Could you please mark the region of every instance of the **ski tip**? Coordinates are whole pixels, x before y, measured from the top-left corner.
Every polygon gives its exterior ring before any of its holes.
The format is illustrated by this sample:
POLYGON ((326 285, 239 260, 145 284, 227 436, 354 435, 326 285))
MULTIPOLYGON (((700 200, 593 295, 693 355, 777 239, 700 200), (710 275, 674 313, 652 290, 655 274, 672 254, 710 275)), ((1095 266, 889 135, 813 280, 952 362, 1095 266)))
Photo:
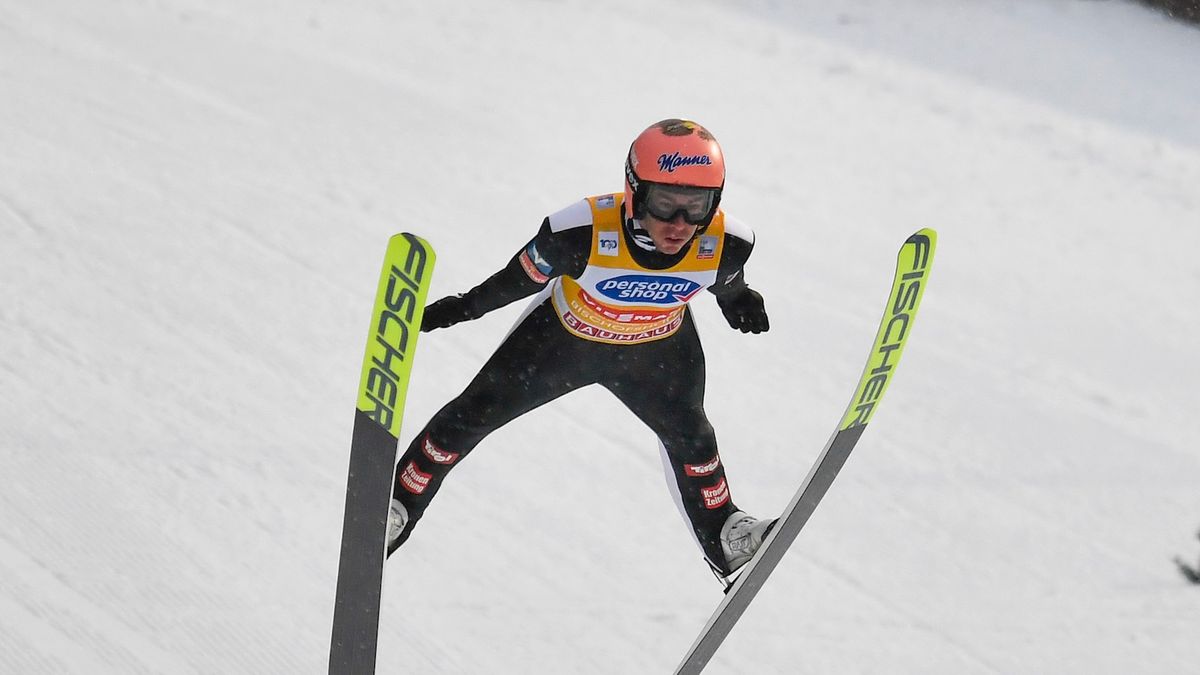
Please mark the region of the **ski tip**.
POLYGON ((431 250, 432 248, 428 240, 421 236, 410 232, 400 232, 389 238, 389 243, 398 240, 407 242, 411 245, 416 245, 419 243, 420 247, 431 250))
POLYGON ((937 237, 937 232, 932 228, 923 228, 912 234, 906 241, 906 244, 927 244, 931 246, 936 245, 937 237))
POLYGON ((902 246, 898 254, 898 262, 904 263, 907 257, 912 256, 911 265, 913 271, 921 270, 927 272, 932 263, 932 260, 937 248, 937 232, 931 228, 923 228, 910 236, 902 246))

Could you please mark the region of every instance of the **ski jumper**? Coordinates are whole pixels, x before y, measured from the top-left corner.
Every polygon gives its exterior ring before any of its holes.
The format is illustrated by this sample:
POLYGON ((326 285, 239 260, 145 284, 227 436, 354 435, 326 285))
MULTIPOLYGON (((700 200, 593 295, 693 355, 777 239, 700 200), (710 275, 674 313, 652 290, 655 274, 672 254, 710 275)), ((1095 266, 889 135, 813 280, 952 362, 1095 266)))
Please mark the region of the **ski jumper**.
POLYGON ((622 220, 622 193, 586 198, 548 217, 535 238, 512 258, 506 267, 463 296, 476 317, 521 297, 537 294, 523 316, 465 390, 436 413, 411 443, 397 465, 393 496, 404 504, 411 518, 392 551, 405 541, 451 469, 465 458, 485 436, 515 418, 569 392, 596 383, 611 392, 657 435, 670 490, 710 565, 727 574, 719 538, 722 524, 736 510, 717 448, 716 436, 704 412, 705 360, 688 304, 704 288, 722 297, 745 290, 742 268, 754 244, 751 231, 719 210, 708 227, 678 254, 666 255, 640 246, 622 220))

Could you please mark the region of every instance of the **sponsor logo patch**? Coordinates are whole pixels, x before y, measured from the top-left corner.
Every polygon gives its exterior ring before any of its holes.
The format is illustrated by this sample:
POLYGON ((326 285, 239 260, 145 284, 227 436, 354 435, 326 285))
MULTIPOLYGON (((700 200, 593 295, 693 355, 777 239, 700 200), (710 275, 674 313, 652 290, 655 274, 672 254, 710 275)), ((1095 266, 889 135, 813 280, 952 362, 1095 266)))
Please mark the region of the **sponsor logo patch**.
POLYGON ((579 294, 580 301, 589 309, 610 320, 622 323, 650 323, 665 320, 671 317, 678 308, 659 310, 640 309, 635 311, 622 307, 615 307, 602 303, 594 298, 584 290, 580 289, 579 294))
POLYGON ((633 333, 618 333, 598 327, 581 319, 571 312, 568 311, 562 314, 562 322, 575 334, 587 338, 610 343, 634 343, 657 339, 673 333, 682 323, 682 314, 672 319, 669 323, 633 333))
POLYGON ((752 542, 751 539, 751 535, 748 533, 729 542, 729 547, 731 551, 736 553, 740 552, 749 551, 752 542))
POLYGON ((603 231, 598 233, 598 246, 600 255, 611 256, 617 256, 619 251, 618 240, 619 233, 603 231))
POLYGON ((647 302, 657 304, 674 304, 688 301, 704 287, 693 281, 676 277, 640 275, 624 275, 599 282, 596 290, 601 294, 611 299, 632 302, 647 302))
POLYGON ((596 201, 597 209, 607 209, 615 207, 615 197, 612 195, 607 195, 600 197, 596 201))
POLYGON ((724 478, 718 484, 712 487, 701 489, 704 505, 708 509, 716 509, 726 504, 729 500, 730 496, 728 487, 724 478))
POLYGON ((527 248, 522 254, 519 259, 522 267, 529 278, 537 283, 545 283, 549 280, 549 276, 553 271, 552 267, 539 253, 534 242, 531 242, 527 248))
POLYGON ((681 155, 678 151, 670 155, 664 154, 659 156, 658 163, 660 171, 672 173, 679 168, 689 166, 708 166, 712 165, 712 158, 708 155, 681 155))
POLYGON ((684 465, 685 473, 687 476, 696 477, 708 476, 715 472, 720 465, 720 461, 719 456, 715 456, 712 460, 704 464, 684 465))
POLYGON ((454 463, 459 457, 459 453, 449 452, 442 449, 435 445, 427 435, 423 442, 423 451, 425 456, 432 461, 438 464, 448 465, 454 463))
POLYGON ((703 235, 699 239, 697 255, 697 259, 714 259, 717 247, 718 237, 710 235, 703 235))
POLYGON ((411 493, 418 495, 422 494, 427 488, 432 477, 431 474, 425 473, 416 468, 415 464, 410 461, 405 467, 402 472, 400 478, 401 483, 405 489, 411 493))

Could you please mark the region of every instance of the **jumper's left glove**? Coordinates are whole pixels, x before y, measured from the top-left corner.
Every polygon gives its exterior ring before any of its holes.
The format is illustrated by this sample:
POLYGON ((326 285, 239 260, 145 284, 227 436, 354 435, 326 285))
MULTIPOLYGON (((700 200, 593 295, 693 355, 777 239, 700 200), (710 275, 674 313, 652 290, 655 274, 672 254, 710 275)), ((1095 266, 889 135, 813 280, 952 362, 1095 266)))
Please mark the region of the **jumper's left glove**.
POLYGON ((463 294, 445 297, 429 305, 425 309, 420 330, 426 332, 441 328, 445 328, 461 322, 475 319, 479 316, 470 310, 463 294))
POLYGON ((769 331, 769 322, 762 296, 752 289, 746 287, 744 291, 736 295, 728 297, 717 296, 717 302, 730 326, 745 333, 759 333, 769 331))

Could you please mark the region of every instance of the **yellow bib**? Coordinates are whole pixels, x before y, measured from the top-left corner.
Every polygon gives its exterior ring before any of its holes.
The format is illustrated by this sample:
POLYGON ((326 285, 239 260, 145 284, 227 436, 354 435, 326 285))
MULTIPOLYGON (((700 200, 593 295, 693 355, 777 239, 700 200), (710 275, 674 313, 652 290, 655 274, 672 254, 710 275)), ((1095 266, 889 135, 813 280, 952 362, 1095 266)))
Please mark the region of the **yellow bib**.
POLYGON ((682 323, 688 300, 714 283, 724 244, 724 215, 719 209, 704 234, 693 240, 683 258, 671 268, 651 271, 637 264, 627 249, 622 232, 623 193, 588 197, 593 219, 593 240, 587 266, 578 278, 558 277, 552 282, 551 300, 564 327, 577 337, 610 344, 637 344, 664 338, 674 333, 682 323))

